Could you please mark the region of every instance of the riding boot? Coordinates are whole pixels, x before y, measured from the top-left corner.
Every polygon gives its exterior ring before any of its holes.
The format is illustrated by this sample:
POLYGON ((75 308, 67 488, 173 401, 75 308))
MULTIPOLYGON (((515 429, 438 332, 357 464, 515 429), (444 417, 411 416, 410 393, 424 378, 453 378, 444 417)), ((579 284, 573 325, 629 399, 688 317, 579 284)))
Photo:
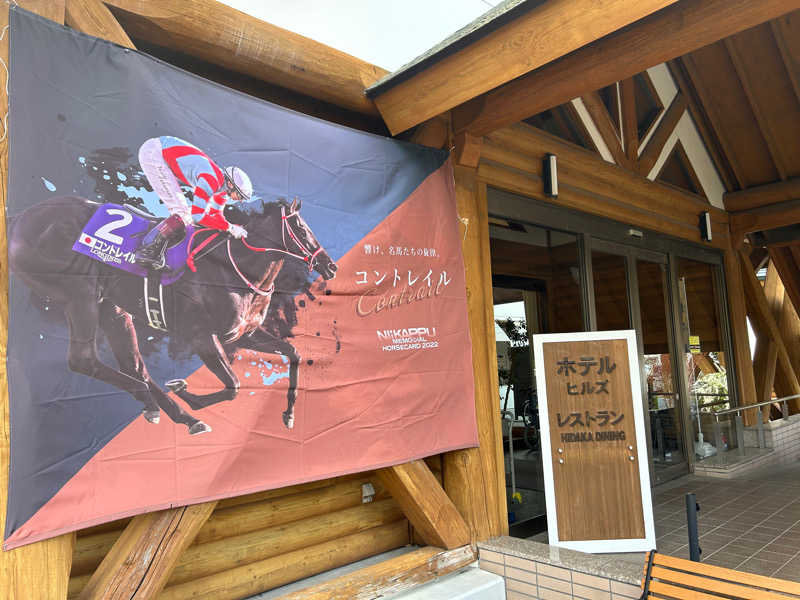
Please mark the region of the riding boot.
POLYGON ((135 262, 153 270, 163 269, 165 265, 165 252, 169 244, 179 241, 185 234, 185 225, 180 215, 171 215, 159 223, 146 234, 139 249, 135 252, 135 262))

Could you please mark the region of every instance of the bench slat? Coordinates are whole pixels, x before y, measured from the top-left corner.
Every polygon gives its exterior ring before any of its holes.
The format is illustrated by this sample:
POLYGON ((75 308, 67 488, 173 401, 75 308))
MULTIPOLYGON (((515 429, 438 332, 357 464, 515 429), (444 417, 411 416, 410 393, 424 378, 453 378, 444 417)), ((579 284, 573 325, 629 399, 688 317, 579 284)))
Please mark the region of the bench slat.
POLYGON ((668 569, 655 564, 652 570, 652 578, 671 583, 709 591, 728 596, 750 600, 788 600, 785 595, 751 587, 747 584, 743 585, 715 579, 704 576, 668 569))
MULTIPOLYGON (((704 575, 728 581, 746 585, 765 588, 777 592, 800 596, 800 583, 759 575, 734 570, 656 553, 654 559, 654 566, 660 566, 687 571, 700 575, 704 575)), ((668 575, 666 579, 671 579, 668 575)))
POLYGON ((651 581, 649 590, 651 595, 667 598, 673 598, 681 600, 726 600, 724 597, 676 586, 659 581, 651 581))

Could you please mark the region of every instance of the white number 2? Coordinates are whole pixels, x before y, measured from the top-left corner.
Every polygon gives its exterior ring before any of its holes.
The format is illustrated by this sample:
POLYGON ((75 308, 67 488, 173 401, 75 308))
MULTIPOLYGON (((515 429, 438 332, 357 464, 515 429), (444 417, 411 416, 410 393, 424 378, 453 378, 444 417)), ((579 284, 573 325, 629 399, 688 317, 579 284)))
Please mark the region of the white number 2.
POLYGON ((131 214, 127 211, 119 209, 107 209, 106 212, 109 215, 119 216, 119 218, 109 222, 96 230, 95 236, 113 244, 121 245, 123 241, 122 237, 111 232, 129 225, 133 219, 131 214))

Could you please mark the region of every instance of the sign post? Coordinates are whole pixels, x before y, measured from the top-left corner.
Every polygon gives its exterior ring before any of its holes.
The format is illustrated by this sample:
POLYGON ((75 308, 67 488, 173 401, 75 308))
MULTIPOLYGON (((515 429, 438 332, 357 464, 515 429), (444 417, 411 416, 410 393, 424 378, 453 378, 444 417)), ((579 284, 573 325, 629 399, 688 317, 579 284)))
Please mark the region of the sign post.
POLYGON ((656 547, 637 347, 634 330, 533 335, 541 432, 549 540, 549 544, 586 552, 629 552, 649 550, 656 547))

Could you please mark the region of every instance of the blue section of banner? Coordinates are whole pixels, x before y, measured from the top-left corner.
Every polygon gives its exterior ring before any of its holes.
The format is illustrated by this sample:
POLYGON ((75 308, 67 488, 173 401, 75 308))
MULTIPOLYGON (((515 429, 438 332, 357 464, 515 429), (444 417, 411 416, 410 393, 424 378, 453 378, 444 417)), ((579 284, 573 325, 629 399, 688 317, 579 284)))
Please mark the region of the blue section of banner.
MULTIPOLYGON (((339 259, 391 212, 430 174, 445 162, 447 153, 364 133, 299 114, 216 85, 143 54, 86 36, 11 6, 10 167, 8 202, 9 228, 19 213, 55 195, 75 195, 100 202, 131 203, 160 216, 167 214, 138 166, 138 148, 148 138, 169 135, 185 139, 203 150, 221 166, 237 165, 251 176, 256 196, 267 199, 299 197, 303 217, 334 260, 339 259)), ((10 283, 9 372, 11 406, 12 464, 5 537, 24 523, 104 445, 141 413, 141 405, 124 392, 67 370, 66 355, 69 335, 61 308, 34 294, 13 274, 10 283), (48 366, 27 361, 30 356, 43 356, 48 366)), ((201 365, 197 358, 177 358, 167 352, 168 340, 151 335, 152 330, 137 323, 140 342, 148 347, 147 365, 155 382, 189 375, 201 365)), ((104 361, 115 364, 108 350, 103 350, 104 361)))

